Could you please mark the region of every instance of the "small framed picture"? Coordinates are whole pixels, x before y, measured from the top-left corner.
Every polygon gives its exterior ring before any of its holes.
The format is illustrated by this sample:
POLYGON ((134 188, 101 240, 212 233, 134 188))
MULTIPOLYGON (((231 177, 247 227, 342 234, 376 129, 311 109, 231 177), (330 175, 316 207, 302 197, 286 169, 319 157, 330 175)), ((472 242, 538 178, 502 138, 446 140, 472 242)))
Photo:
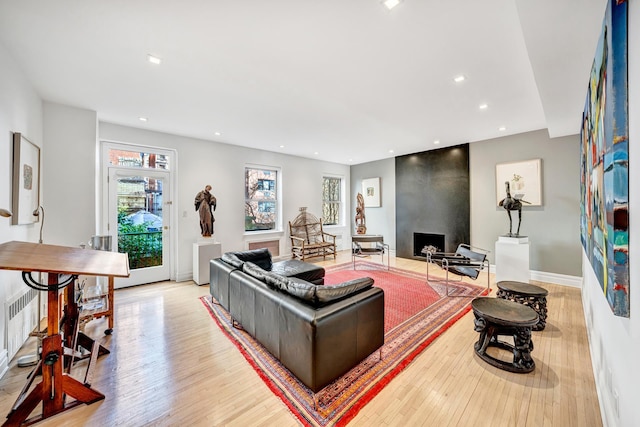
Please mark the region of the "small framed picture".
POLYGON ((380 177, 373 178, 363 179, 362 184, 362 195, 363 193, 365 207, 381 207, 380 190, 380 177))
POLYGON ((40 170, 40 148, 18 132, 13 133, 13 182, 12 207, 13 211, 12 222, 13 225, 18 225, 34 223, 39 221, 39 216, 34 216, 33 212, 37 210, 39 206, 40 170))

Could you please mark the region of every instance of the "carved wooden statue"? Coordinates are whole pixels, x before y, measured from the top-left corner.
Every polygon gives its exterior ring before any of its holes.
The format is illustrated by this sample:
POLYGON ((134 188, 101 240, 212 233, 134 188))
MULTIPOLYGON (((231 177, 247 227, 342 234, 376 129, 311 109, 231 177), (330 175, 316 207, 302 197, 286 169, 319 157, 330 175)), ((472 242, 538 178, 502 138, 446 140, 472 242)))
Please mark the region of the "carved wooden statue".
POLYGON ((505 198, 499 202, 499 205, 503 207, 507 212, 509 219, 510 224, 508 236, 513 236, 518 237, 521 224, 521 220, 522 202, 530 204, 530 202, 521 199, 522 195, 517 195, 514 197, 511 196, 510 189, 510 185, 508 181, 505 182, 506 192, 506 198, 505 198), (515 234, 512 233, 512 221, 511 212, 516 210, 518 211, 518 225, 517 230, 515 234))
POLYGON ((362 194, 358 192, 357 197, 357 203, 355 220, 356 224, 356 234, 366 234, 366 222, 364 210, 365 210, 364 202, 364 198, 362 194))
POLYGON ((206 185, 205 189, 197 193, 194 203, 195 209, 199 214, 201 233, 203 237, 210 237, 214 232, 214 225, 215 219, 213 213, 216 209, 217 201, 215 197, 209 191, 213 188, 209 185, 206 185))

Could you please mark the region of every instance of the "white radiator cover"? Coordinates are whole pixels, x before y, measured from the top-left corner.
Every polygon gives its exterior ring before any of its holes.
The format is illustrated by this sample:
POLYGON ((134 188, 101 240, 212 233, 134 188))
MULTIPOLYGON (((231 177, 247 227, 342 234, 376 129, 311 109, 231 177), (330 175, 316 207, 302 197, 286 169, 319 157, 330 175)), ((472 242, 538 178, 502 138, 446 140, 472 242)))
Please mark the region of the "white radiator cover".
POLYGON ((20 293, 15 295, 5 303, 5 323, 7 326, 7 357, 10 361, 21 347, 35 328, 37 324, 37 296, 38 292, 34 289, 29 288, 20 293))

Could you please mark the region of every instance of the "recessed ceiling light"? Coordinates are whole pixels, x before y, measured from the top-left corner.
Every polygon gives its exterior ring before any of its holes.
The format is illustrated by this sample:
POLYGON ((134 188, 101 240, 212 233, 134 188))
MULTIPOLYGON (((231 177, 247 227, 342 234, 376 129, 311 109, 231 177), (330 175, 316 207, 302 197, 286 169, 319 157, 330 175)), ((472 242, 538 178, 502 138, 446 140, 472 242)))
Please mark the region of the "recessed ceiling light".
POLYGON ((281 145, 278 147, 282 148, 285 148, 285 145, 281 145))
POLYGON ((389 153, 394 153, 394 150, 389 150, 389 153))
POLYGON ((158 65, 161 63, 161 59, 160 58, 150 54, 148 54, 148 61, 151 63, 158 65))
POLYGON ((488 104, 484 103, 479 105, 479 109, 484 110, 488 108, 488 104))
POLYGON ((348 159, 349 162, 352 162, 354 160, 352 159, 348 159))
POLYGON ((147 122, 149 120, 145 117, 139 117, 139 120, 143 122, 147 122))
POLYGON ((436 145, 437 145, 441 142, 439 140, 435 140, 433 143, 436 145))
POLYGON ((215 137, 216 136, 220 136, 222 134, 219 132, 214 132, 215 137))
POLYGON ((384 6, 385 6, 390 10, 397 6, 401 1, 399 0, 384 0, 383 2, 384 6))
POLYGON ((464 75, 460 75, 453 78, 454 82, 459 83, 463 82, 466 79, 464 75))
POLYGON ((501 131, 505 131, 506 129, 506 127, 504 126, 502 126, 497 130, 501 131))
POLYGON ((314 155, 318 155, 320 153, 318 152, 314 152, 314 155))

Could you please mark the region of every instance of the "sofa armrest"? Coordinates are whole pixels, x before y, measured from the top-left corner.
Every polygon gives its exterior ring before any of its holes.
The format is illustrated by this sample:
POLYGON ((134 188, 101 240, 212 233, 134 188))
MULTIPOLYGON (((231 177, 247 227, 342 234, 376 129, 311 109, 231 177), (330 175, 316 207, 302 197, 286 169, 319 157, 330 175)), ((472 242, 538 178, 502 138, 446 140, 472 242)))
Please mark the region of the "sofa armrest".
POLYGON ((210 261, 210 294, 217 300, 219 304, 227 310, 229 310, 229 278, 232 272, 240 271, 236 267, 226 262, 219 258, 210 261))
POLYGON ((279 359, 306 385, 316 393, 335 379, 349 370, 384 344, 384 293, 382 289, 374 287, 329 305, 316 309, 290 297, 281 298, 279 312, 279 342, 279 359))

